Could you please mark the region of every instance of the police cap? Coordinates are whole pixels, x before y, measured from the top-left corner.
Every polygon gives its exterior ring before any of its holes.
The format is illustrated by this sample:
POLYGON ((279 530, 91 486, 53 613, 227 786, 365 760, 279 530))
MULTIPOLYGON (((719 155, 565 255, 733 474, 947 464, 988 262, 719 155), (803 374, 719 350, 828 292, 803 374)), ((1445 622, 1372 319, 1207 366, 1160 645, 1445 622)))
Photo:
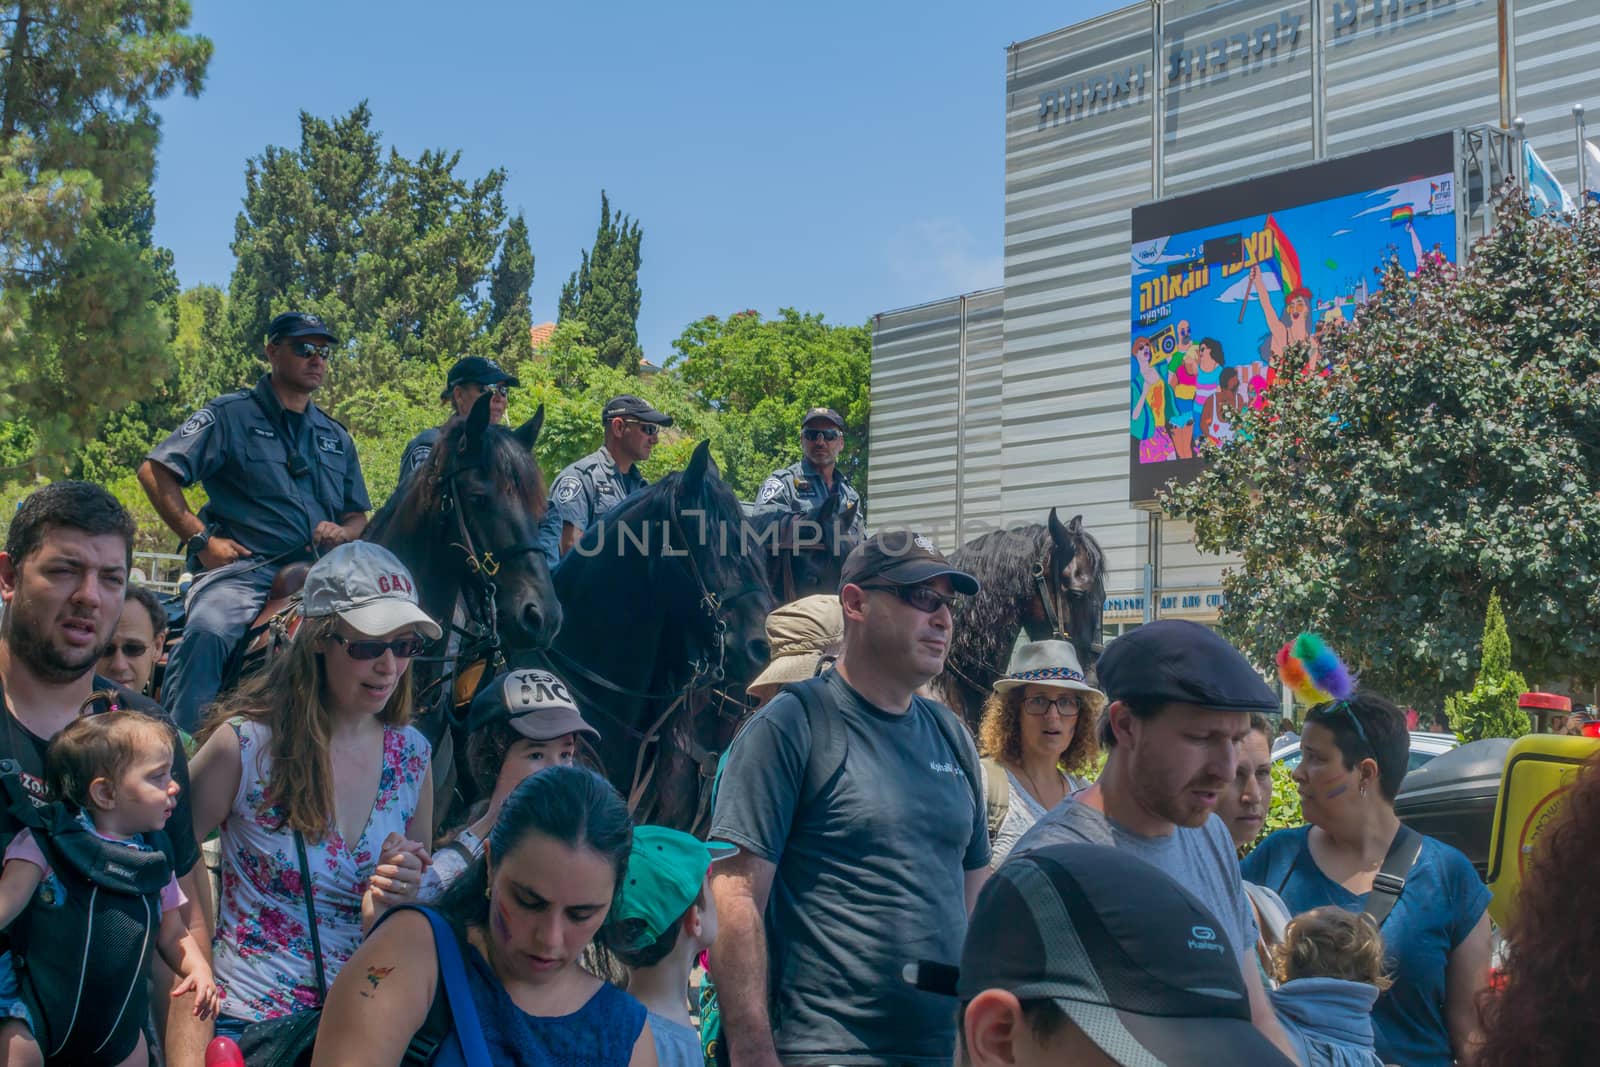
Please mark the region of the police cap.
POLYGON ((638 396, 624 394, 612 398, 604 406, 602 419, 603 423, 608 423, 615 418, 633 418, 643 422, 669 427, 673 425, 673 418, 661 412, 638 396))
POLYGON ((486 386, 504 383, 511 386, 520 386, 520 380, 507 372, 494 360, 476 356, 467 356, 455 362, 448 373, 446 386, 440 396, 441 400, 447 400, 455 386, 465 384, 476 384, 486 386))
POLYGON ((831 423, 843 432, 846 428, 844 421, 838 412, 833 409, 825 407, 813 407, 806 412, 802 420, 802 429, 814 420, 822 419, 831 423))
POLYGON ((290 311, 275 316, 268 325, 267 336, 269 342, 276 343, 287 339, 310 336, 323 336, 338 345, 339 340, 325 321, 315 314, 295 311, 290 311))
POLYGON ((1157 703, 1186 703, 1213 710, 1273 713, 1281 709, 1278 697, 1246 659, 1229 642, 1207 627, 1189 621, 1168 619, 1145 624, 1111 642, 1096 664, 1097 679, 1109 700, 1139 700, 1157 703))

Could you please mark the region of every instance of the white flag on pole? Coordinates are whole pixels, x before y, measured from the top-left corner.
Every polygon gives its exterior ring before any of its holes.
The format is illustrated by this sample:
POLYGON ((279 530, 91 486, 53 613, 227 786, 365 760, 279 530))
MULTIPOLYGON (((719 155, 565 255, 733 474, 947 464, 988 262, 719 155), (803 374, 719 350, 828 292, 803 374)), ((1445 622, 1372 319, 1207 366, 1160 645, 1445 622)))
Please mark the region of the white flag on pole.
POLYGON ((1527 192, 1531 205, 1531 214, 1537 216, 1552 212, 1569 213, 1576 211, 1576 206, 1570 195, 1538 155, 1531 143, 1524 141, 1524 154, 1527 177, 1527 192))
POLYGON ((1600 202, 1600 150, 1592 141, 1584 140, 1584 150, 1586 161, 1586 176, 1585 181, 1586 187, 1582 192, 1586 199, 1600 202))

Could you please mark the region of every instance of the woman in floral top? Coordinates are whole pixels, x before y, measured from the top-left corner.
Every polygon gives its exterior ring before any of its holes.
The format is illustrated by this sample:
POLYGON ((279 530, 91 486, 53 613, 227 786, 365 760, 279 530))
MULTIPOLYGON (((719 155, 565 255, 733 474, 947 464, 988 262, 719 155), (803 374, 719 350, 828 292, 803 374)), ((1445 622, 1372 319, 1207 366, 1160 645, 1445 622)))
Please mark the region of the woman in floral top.
POLYGON ((251 1022, 281 1017, 320 1003, 294 834, 304 839, 326 982, 330 984, 374 920, 391 906, 413 900, 426 863, 432 816, 431 747, 409 722, 412 708, 410 662, 441 630, 417 605, 410 576, 392 553, 372 543, 354 542, 334 549, 310 570, 303 590, 302 622, 286 654, 214 711, 192 771, 196 835, 221 827, 222 885, 213 948, 215 977, 223 997, 218 1033, 235 1034, 251 1022))

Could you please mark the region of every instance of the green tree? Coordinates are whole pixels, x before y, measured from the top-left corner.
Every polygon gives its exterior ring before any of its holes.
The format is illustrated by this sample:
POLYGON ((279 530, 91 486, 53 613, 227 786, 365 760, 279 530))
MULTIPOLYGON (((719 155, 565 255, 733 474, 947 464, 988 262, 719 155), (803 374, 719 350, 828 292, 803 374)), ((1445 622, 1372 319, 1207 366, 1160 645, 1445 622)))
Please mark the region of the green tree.
POLYGON ((1218 454, 1198 480, 1166 495, 1167 510, 1193 519, 1200 548, 1242 555, 1244 565, 1226 576, 1222 628, 1259 662, 1268 663, 1286 635, 1314 629, 1342 652, 1367 683, 1417 706, 1439 708, 1444 694, 1469 685, 1480 626, 1492 589, 1515 609, 1509 622, 1524 668, 1538 678, 1594 677, 1600 644, 1600 446, 1600 396, 1594 323, 1600 320, 1600 212, 1588 211, 1574 227, 1528 217, 1522 204, 1503 205, 1498 233, 1478 243, 1466 266, 1430 265, 1411 278, 1396 266, 1383 275, 1383 291, 1359 312, 1352 327, 1320 337, 1326 373, 1302 375, 1306 352, 1293 349, 1276 362, 1277 380, 1265 411, 1245 417, 1243 440, 1218 454))
POLYGON ((1481 665, 1473 688, 1469 691, 1446 699, 1446 710, 1451 728, 1465 743, 1489 737, 1517 738, 1529 732, 1529 716, 1519 708, 1519 696, 1529 689, 1524 677, 1511 668, 1511 645, 1498 594, 1493 592, 1489 599, 1483 630, 1481 665))
POLYGON ((637 323, 642 297, 638 279, 642 233, 639 224, 619 211, 612 212, 607 195, 602 190, 600 223, 592 250, 583 253, 580 266, 563 286, 558 308, 558 321, 579 320, 586 325, 586 338, 604 364, 637 375, 642 355, 638 340, 637 323))
POLYGON ((488 328, 495 331, 494 350, 502 361, 515 365, 531 359, 533 355, 531 340, 531 290, 535 274, 535 260, 530 244, 527 223, 519 212, 507 225, 499 259, 494 266, 489 287, 488 328))
POLYGON ((197 96, 212 50, 209 40, 184 32, 192 14, 185 0, 86 0, 23 2, 0 4, 0 252, 0 418, 27 427, 6 436, 10 445, 30 441, 27 469, 60 474, 77 444, 93 438, 110 413, 166 375, 170 324, 164 316, 160 259, 128 235, 123 213, 143 195, 153 176, 160 121, 152 104, 178 90, 197 96))
POLYGON ((291 308, 318 312, 344 342, 319 400, 357 429, 376 431, 388 421, 375 415, 374 397, 384 390, 420 400, 439 389, 438 360, 495 353, 490 304, 480 296, 491 282, 490 267, 507 234, 503 170, 494 169, 476 180, 456 175, 460 153, 428 149, 413 161, 392 150, 385 156, 365 102, 332 122, 301 113, 301 144, 295 149, 271 147, 247 164, 245 206, 236 223, 236 267, 230 286, 229 313, 233 343, 245 351, 258 352, 270 317, 291 308))
POLYGON ((801 454, 799 430, 804 411, 813 406, 833 407, 845 418, 849 431, 839 466, 859 491, 865 491, 870 449, 869 437, 871 336, 868 326, 827 325, 821 316, 784 308, 776 319, 764 320, 757 312, 745 310, 723 319, 711 315, 691 323, 673 344, 677 354, 667 369, 687 385, 696 406, 719 413, 712 441, 727 480, 746 498, 752 498, 762 481, 774 470, 797 461, 801 454))

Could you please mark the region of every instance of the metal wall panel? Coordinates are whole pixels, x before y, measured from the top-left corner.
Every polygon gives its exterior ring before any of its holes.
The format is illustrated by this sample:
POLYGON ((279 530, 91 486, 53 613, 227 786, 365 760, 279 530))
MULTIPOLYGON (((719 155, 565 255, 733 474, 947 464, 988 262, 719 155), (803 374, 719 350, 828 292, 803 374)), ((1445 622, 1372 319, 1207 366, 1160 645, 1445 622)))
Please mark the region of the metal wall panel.
POLYGON ((1130 208, 1152 195, 1153 111, 1160 74, 1153 46, 1154 11, 1143 4, 1013 47, 1007 55, 1005 282, 1002 504, 1007 521, 1039 522, 1053 505, 1069 515, 1081 513, 1108 553, 1109 589, 1142 583, 1144 517, 1127 507, 1128 306, 1130 208), (1096 95, 1093 86, 1115 72, 1128 91, 1096 95), (1081 102, 1073 110, 1049 106, 1052 91, 1081 102))
POLYGON ((1600 4, 1592 0, 1520 0, 1514 12, 1514 52, 1516 59, 1516 111, 1526 121, 1526 134, 1545 163, 1576 197, 1581 191, 1577 189, 1576 141, 1571 110, 1573 104, 1584 104, 1592 128, 1589 137, 1600 145, 1600 66, 1595 62, 1600 45, 1600 4))

